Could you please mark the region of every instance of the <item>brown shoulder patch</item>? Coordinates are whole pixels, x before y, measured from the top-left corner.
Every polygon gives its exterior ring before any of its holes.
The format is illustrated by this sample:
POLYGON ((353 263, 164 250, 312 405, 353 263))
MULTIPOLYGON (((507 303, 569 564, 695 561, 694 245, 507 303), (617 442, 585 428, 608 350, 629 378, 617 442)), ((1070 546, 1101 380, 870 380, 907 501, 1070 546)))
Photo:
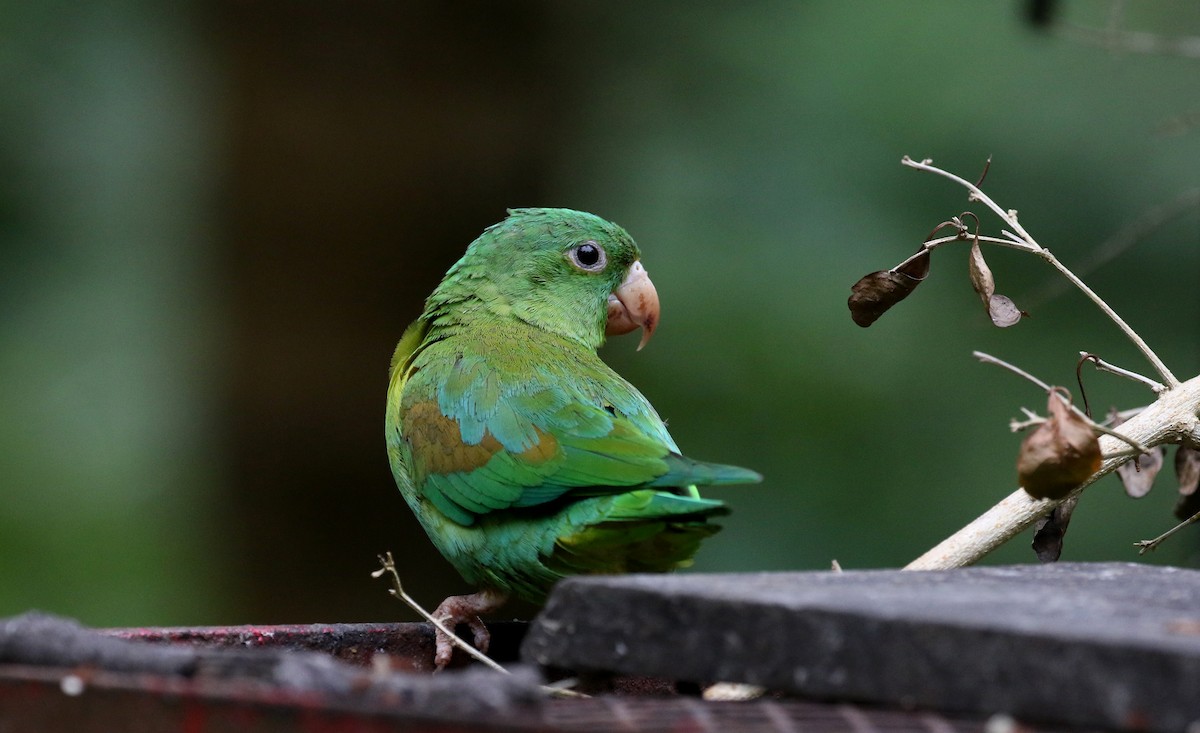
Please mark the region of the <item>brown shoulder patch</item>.
POLYGON ((485 433, 482 441, 474 446, 464 444, 458 422, 442 414, 434 400, 415 403, 403 416, 403 437, 411 447, 414 459, 425 473, 446 474, 471 471, 484 465, 503 447, 490 433, 485 433))
MULTIPOLYGON (((478 445, 465 445, 462 439, 460 427, 457 421, 442 414, 435 401, 430 400, 413 404, 403 416, 403 437, 411 448, 414 461, 422 474, 446 474, 471 471, 488 463, 495 454, 504 448, 488 431, 478 445)), ((539 442, 513 456, 519 461, 532 466, 543 465, 559 456, 559 444, 553 435, 534 426, 539 442)))
POLYGON ((538 442, 516 456, 521 461, 527 464, 534 465, 544 464, 557 456, 559 451, 558 440, 551 434, 546 432, 535 426, 534 429, 538 437, 538 442))

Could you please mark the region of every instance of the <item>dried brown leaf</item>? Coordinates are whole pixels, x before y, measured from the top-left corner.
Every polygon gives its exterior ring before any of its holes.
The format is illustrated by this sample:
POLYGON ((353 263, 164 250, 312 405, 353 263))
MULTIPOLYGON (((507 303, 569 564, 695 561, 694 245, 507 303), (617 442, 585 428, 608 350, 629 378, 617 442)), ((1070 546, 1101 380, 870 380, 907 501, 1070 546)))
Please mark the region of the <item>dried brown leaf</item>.
POLYGON ((1025 313, 1019 309, 1011 299, 1003 295, 993 295, 988 302, 988 311, 993 324, 1001 328, 1009 327, 1017 323, 1025 313))
POLYGON ((991 270, 984 258, 977 238, 972 243, 968 262, 970 280, 973 288, 980 297, 994 325, 1003 328, 1016 324, 1024 314, 1009 297, 995 294, 995 281, 991 270))
POLYGON ((1047 406, 1048 418, 1022 442, 1017 462, 1018 478, 1021 486, 1034 498, 1060 499, 1098 470, 1101 464, 1101 454, 1098 440, 1088 421, 1077 415, 1059 396, 1057 389, 1050 394, 1047 406))
POLYGON ((898 269, 879 271, 866 275, 852 286, 852 293, 848 300, 848 305, 854 322, 864 328, 870 326, 886 311, 909 295, 929 273, 931 256, 927 250, 898 269))
MULTIPOLYGON (((1146 453, 1121 465, 1117 469, 1117 474, 1127 494, 1133 498, 1141 498, 1149 492, 1157 475, 1165 464, 1165 449, 1159 448, 1154 448, 1146 453)), ((1111 408, 1108 413, 1107 426, 1114 430, 1126 421, 1115 408, 1111 408)))
POLYGON ((1117 474, 1122 483, 1127 494, 1133 498, 1141 498, 1149 492, 1157 475, 1164 465, 1164 452, 1162 448, 1156 447, 1141 455, 1128 461, 1117 468, 1117 474))
POLYGON ((980 297, 984 305, 988 306, 989 302, 995 291, 994 277, 982 254, 978 239, 972 242, 968 264, 970 280, 973 288, 980 297))
POLYGON ((1040 562, 1046 563, 1055 562, 1060 558, 1063 547, 1064 538, 1073 512, 1078 500, 1077 497, 1065 501, 1037 523, 1032 546, 1040 562))
POLYGON ((1200 511, 1200 492, 1196 491, 1200 483, 1200 450, 1186 444, 1179 446, 1176 452, 1174 464, 1176 475, 1179 482, 1179 490, 1180 498, 1175 507, 1174 513, 1177 518, 1184 520, 1200 511))

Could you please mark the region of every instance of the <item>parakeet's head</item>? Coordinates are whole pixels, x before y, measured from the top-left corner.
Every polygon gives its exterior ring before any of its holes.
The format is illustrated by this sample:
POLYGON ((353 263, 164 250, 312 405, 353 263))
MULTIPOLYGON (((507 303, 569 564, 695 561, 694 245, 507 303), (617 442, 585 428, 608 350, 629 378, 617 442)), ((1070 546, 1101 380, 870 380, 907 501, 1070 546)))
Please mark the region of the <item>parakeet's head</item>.
POLYGON ((591 214, 567 209, 538 209, 511 209, 509 217, 485 231, 450 270, 427 304, 426 315, 453 310, 483 310, 488 316, 513 317, 595 348, 603 343, 605 335, 623 334, 639 328, 645 329, 639 349, 647 342, 659 319, 658 294, 639 261, 640 252, 634 241, 622 228, 591 214))

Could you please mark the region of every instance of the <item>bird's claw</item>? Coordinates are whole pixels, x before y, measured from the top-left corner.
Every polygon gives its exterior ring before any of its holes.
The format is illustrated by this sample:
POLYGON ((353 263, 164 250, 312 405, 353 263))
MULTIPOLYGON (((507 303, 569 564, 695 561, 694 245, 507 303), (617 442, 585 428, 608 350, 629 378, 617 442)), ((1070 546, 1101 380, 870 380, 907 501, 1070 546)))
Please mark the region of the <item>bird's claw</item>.
MULTIPOLYGON (((438 620, 447 628, 453 630, 460 623, 465 623, 472 632, 473 645, 480 652, 486 654, 490 645, 490 633, 483 621, 478 615, 472 615, 465 617, 452 617, 448 615, 437 615, 438 620)), ((437 628, 436 633, 436 640, 435 667, 439 672, 450 663, 456 643, 449 635, 437 628)))
MULTIPOLYGON (((486 653, 490 645, 490 633, 479 614, 495 610, 507 599, 506 594, 488 590, 483 590, 475 594, 462 596, 452 596, 445 599, 432 614, 445 628, 453 632, 458 624, 466 624, 472 633, 473 646, 481 653, 486 653)), ((448 634, 437 628, 436 634, 434 663, 437 671, 444 669, 450 662, 457 641, 448 634)))

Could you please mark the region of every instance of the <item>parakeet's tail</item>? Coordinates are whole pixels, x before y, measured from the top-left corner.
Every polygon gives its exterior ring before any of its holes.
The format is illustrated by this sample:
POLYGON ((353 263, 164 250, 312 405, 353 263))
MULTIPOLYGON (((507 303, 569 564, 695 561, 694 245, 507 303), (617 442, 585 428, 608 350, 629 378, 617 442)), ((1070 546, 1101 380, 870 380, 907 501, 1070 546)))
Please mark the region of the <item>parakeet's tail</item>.
POLYGON ((668 487, 722 485, 757 483, 762 481, 762 476, 755 471, 735 466, 720 464, 699 462, 676 454, 670 454, 665 460, 668 466, 668 472, 648 485, 656 487, 668 487))
POLYGON ((615 496, 600 497, 581 504, 573 513, 572 531, 559 535, 546 565, 553 571, 563 575, 600 573, 663 572, 688 566, 703 539, 719 531, 720 527, 707 519, 729 513, 723 502, 645 489, 615 496))
POLYGON ((709 517, 728 514, 728 508, 722 501, 689 496, 683 496, 659 491, 639 490, 614 497, 602 519, 603 522, 652 521, 665 521, 685 522, 703 520, 709 517))

